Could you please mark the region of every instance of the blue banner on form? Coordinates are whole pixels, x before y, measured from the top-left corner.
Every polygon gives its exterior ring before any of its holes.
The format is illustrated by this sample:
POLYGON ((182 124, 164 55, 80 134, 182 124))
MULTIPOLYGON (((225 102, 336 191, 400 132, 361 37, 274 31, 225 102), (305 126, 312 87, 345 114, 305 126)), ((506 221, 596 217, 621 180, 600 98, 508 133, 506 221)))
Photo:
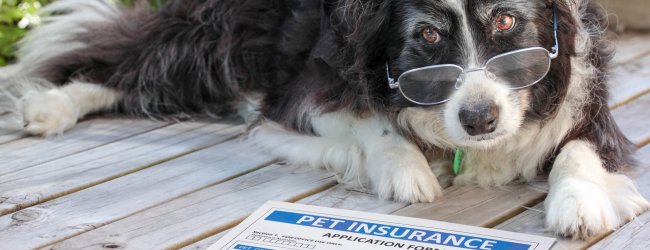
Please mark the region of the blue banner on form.
POLYGON ((516 242, 507 241, 500 239, 492 239, 467 235, 405 227, 352 220, 342 218, 326 217, 317 215, 305 214, 276 210, 264 219, 264 220, 304 226, 313 227, 345 232, 396 239, 429 244, 470 249, 511 250, 523 250, 532 249, 534 245, 516 242))

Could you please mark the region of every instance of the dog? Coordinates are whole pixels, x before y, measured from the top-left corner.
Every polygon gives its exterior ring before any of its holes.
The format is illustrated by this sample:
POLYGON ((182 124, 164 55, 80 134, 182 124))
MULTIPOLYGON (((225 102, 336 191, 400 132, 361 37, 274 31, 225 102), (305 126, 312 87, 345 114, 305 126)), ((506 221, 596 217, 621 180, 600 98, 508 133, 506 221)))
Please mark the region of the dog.
POLYGON ((414 1, 326 0, 171 0, 156 11, 144 4, 133 8, 117 7, 103 0, 61 0, 43 8, 48 17, 19 44, 19 62, 1 71, 5 120, 17 120, 33 135, 52 136, 70 129, 86 114, 107 111, 157 118, 181 113, 218 115, 238 114, 252 126, 247 140, 292 163, 324 168, 336 173, 340 182, 370 189, 382 198, 406 202, 431 202, 442 194, 442 188, 451 184, 487 187, 502 186, 519 179, 530 181, 547 169, 550 187, 545 203, 547 227, 560 235, 584 239, 613 229, 650 208, 648 201, 639 194, 632 180, 618 172, 634 165, 633 146, 618 129, 607 107, 607 68, 612 52, 604 38, 605 14, 592 0, 483 1, 465 0, 414 1), (455 150, 464 154, 456 164, 458 175, 453 174, 451 156, 455 150))

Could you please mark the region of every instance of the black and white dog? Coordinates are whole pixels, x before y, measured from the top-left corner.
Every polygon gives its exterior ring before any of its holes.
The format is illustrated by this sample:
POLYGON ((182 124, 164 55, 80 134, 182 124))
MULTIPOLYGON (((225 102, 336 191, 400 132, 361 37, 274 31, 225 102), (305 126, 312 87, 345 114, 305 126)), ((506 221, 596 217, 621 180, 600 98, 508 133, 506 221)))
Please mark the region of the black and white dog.
POLYGON ((8 120, 13 114, 32 134, 48 136, 59 134, 75 125, 78 119, 90 113, 107 110, 155 117, 179 113, 223 115, 236 112, 254 125, 249 139, 290 162, 326 168, 338 174, 340 181, 370 188, 381 197, 410 202, 431 202, 441 194, 442 187, 454 183, 488 187, 505 185, 517 179, 530 180, 550 168, 550 191, 545 202, 547 227, 562 235, 584 238, 613 229, 649 208, 649 203, 639 194, 632 180, 616 172, 635 163, 631 157, 634 147, 620 132, 607 109, 607 66, 611 52, 603 39, 604 13, 589 0, 381 0, 172 0, 156 12, 145 6, 132 9, 119 8, 100 0, 61 0, 45 8, 51 15, 20 44, 20 62, 0 71, 5 103, 14 105, 4 113, 8 120), (450 153, 460 147, 465 154, 459 175, 453 176, 450 153))

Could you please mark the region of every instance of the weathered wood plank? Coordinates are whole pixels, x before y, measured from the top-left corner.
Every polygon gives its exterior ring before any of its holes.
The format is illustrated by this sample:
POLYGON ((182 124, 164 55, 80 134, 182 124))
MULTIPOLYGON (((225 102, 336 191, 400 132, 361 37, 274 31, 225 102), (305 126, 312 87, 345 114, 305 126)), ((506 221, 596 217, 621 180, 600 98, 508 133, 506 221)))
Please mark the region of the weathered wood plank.
POLYGON ((646 56, 650 54, 650 34, 634 33, 628 33, 620 35, 613 35, 614 43, 616 50, 615 56, 612 60, 612 66, 617 67, 625 65, 630 62, 646 56))
POLYGON ((648 119, 648 110, 650 107, 650 92, 649 94, 644 95, 630 103, 612 111, 612 115, 623 132, 630 140, 636 144, 641 144, 650 137, 650 119, 648 119))
POLYGON ((292 201, 325 189, 335 184, 334 175, 325 171, 308 168, 276 164, 218 185, 210 187, 147 210, 111 224, 54 245, 49 249, 78 249, 111 244, 117 246, 121 249, 157 249, 181 247, 216 232, 220 232, 237 224, 268 200, 292 201))
MULTIPOLYGON (((339 184, 331 188, 297 201, 299 203, 319 206, 336 208, 370 212, 376 213, 389 214, 408 205, 407 203, 402 203, 384 200, 379 199, 377 195, 355 190, 339 184)), ((206 249, 220 239, 227 231, 222 232, 182 248, 184 250, 193 250, 206 249)))
MULTIPOLYGON (((495 227, 497 229, 509 231, 556 238, 556 235, 552 232, 546 230, 545 223, 545 215, 543 203, 539 203, 533 207, 500 224, 495 227)), ((584 249, 588 245, 598 240, 599 238, 590 239, 590 241, 576 241, 562 238, 558 238, 552 249, 557 250, 584 249)))
MULTIPOLYGON (((0 217, 0 242, 15 249, 27 249, 45 246, 97 228, 127 217, 144 210, 244 174, 267 164, 270 160, 269 156, 250 154, 238 140, 232 140, 128 175, 23 210, 0 217)), ((245 188, 246 182, 235 185, 232 189, 245 188)), ((166 218, 159 216, 157 223, 166 218)), ((236 197, 230 197, 231 201, 236 197)))
POLYGON ((219 143, 234 137, 242 133, 244 129, 242 125, 194 123, 180 123, 103 146, 78 154, 65 157, 32 167, 5 174, 0 181, 0 196, 4 200, 0 200, 0 216, 17 210, 29 206, 89 187, 138 170, 155 163, 170 159, 194 150, 219 143))
POLYGON ((444 196, 432 203, 423 203, 413 204, 403 209, 396 211, 394 214, 398 215, 443 221, 469 225, 484 226, 491 226, 511 217, 515 214, 520 212, 526 207, 536 203, 544 197, 545 193, 545 187, 536 187, 529 184, 523 184, 519 185, 513 185, 498 189, 490 189, 492 190, 462 186, 452 186, 444 191, 444 196))
POLYGON ((26 135, 23 131, 17 130, 4 129, 0 128, 0 144, 1 144, 17 140, 26 136, 26 135))
MULTIPOLYGON (((650 249, 650 212, 647 212, 634 220, 628 223, 624 226, 596 244, 591 249, 605 250, 606 249, 650 249)), ((642 162, 644 167, 637 178, 639 190, 643 196, 650 199, 650 145, 649 145, 642 148, 638 153, 640 162, 642 162)))
POLYGON ((330 189, 298 201, 298 203, 327 207, 361 211, 386 214, 390 214, 409 205, 407 203, 403 203, 379 199, 377 195, 351 189, 342 185, 338 185, 330 189))
POLYGON ((546 183, 535 182, 527 185, 513 185, 500 189, 488 190, 471 187, 452 186, 444 191, 444 196, 432 203, 424 204, 407 204, 381 200, 377 198, 376 194, 370 194, 348 189, 342 186, 338 186, 334 188, 299 201, 301 203, 321 206, 406 216, 437 220, 471 225, 486 226, 493 225, 507 218, 528 206, 537 202, 544 197, 547 187, 546 183))
MULTIPOLYGON (((650 89, 650 55, 642 57, 615 68, 612 73, 609 83, 611 96, 609 102, 614 108, 617 108, 632 100, 642 93, 647 93, 650 89)), ((650 44, 650 40, 648 40, 644 43, 650 44)))
POLYGON ((74 128, 63 135, 50 138, 34 137, 30 137, 4 144, 0 144, 0 155, 3 159, 0 163, 0 176, 66 156, 78 153, 98 147, 162 127, 167 125, 167 123, 136 119, 116 118, 108 119, 94 119, 83 122, 79 124, 74 128))
POLYGON ((220 239, 227 234, 229 230, 227 230, 217 234, 209 237, 182 248, 179 250, 205 250, 207 249, 214 244, 220 239))

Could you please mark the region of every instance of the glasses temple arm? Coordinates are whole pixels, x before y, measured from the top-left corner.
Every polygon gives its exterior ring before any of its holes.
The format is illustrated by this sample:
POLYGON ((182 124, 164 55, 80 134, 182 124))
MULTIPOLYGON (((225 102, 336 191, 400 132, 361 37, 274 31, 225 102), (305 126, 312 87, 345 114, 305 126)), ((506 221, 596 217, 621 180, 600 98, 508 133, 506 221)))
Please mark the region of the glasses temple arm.
POLYGON ((399 87, 399 85, 392 76, 391 72, 390 71, 390 67, 388 62, 386 62, 386 70, 387 78, 389 85, 389 86, 391 89, 395 89, 399 87))
POLYGON ((554 40, 554 46, 552 47, 551 58, 554 59, 558 57, 559 53, 559 46, 557 32, 557 16, 556 5, 557 4, 553 3, 553 16, 554 40))

